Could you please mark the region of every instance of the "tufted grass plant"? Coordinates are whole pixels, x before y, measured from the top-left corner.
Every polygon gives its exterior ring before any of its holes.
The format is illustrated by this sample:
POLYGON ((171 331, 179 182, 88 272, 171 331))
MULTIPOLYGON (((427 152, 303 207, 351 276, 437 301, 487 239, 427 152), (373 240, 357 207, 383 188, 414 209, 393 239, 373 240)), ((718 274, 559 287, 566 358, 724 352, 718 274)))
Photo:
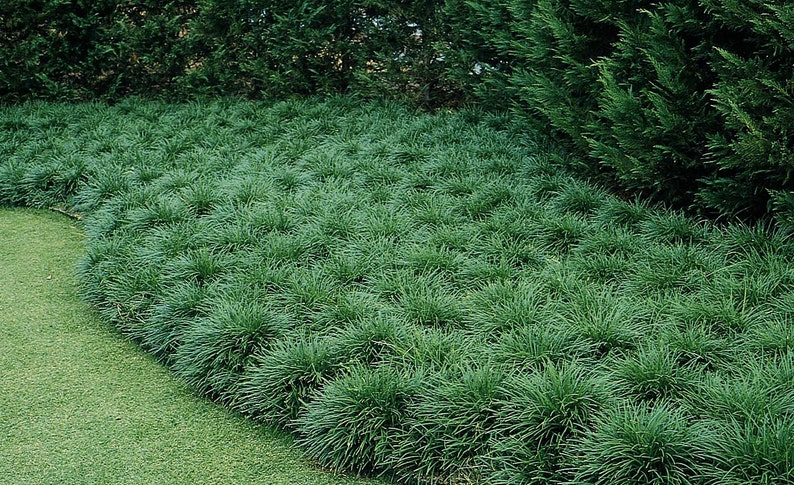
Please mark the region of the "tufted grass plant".
POLYGON ((695 363, 689 366, 681 365, 682 356, 675 350, 659 344, 650 344, 637 349, 636 353, 617 359, 613 364, 612 380, 627 394, 638 400, 647 400, 651 401, 678 397, 683 393, 692 388, 694 377, 700 370, 695 363))
POLYGON ((594 354, 594 345, 586 340, 577 330, 569 326, 554 325, 553 316, 549 321, 537 322, 523 326, 502 334, 493 352, 494 358, 499 362, 508 364, 512 367, 522 370, 530 370, 542 368, 548 364, 554 364, 576 359, 586 359, 594 354))
POLYGON ((293 324, 285 314, 274 310, 257 301, 247 301, 231 295, 215 306, 209 311, 206 317, 197 319, 188 326, 183 335, 181 343, 174 354, 172 369, 190 385, 202 393, 218 397, 233 398, 240 377, 255 355, 264 351, 275 341, 285 336, 292 330, 293 324))
POLYGON ((502 484, 522 483, 526 484, 561 483, 572 478, 569 470, 564 470, 564 455, 570 442, 580 437, 591 427, 599 412, 610 403, 612 393, 611 384, 596 373, 587 370, 583 364, 575 361, 558 364, 550 363, 542 368, 528 373, 520 372, 509 376, 505 381, 497 434, 492 439, 492 450, 489 456, 490 474, 489 483, 502 484))
POLYGON ((718 461, 721 472, 718 476, 721 483, 736 485, 743 483, 754 483, 765 485, 780 483, 791 483, 794 479, 794 427, 790 414, 778 415, 763 414, 753 416, 752 420, 744 421, 730 420, 722 425, 720 438, 717 442, 719 457, 718 461))
POLYGON ((401 375, 397 369, 383 366, 377 368, 353 367, 349 374, 325 386, 308 405, 296 423, 299 440, 305 447, 307 456, 326 466, 339 470, 376 473, 385 471, 385 464, 411 401, 419 389, 420 378, 418 374, 401 375))
POLYGON ((290 430, 312 459, 328 468, 389 475, 405 482, 572 483, 732 483, 785 480, 792 360, 792 323, 794 319, 794 243, 786 230, 763 223, 707 222, 639 200, 625 200, 571 174, 565 154, 510 122, 509 116, 471 111, 418 113, 394 103, 333 97, 270 102, 207 100, 180 105, 134 99, 121 100, 114 106, 34 103, 0 108, 0 204, 48 207, 82 217, 89 244, 79 270, 84 296, 102 315, 197 389, 253 418, 290 430), (727 467, 732 460, 747 464, 745 473, 727 467))
POLYGON ((239 382, 239 400, 236 406, 245 413, 257 419, 291 429, 300 413, 324 384, 344 372, 333 341, 323 338, 300 336, 289 336, 275 342, 267 349, 254 354, 239 382))
POLYGON ((502 395, 501 385, 504 379, 504 372, 498 367, 485 364, 465 364, 443 372, 434 380, 427 381, 419 391, 412 405, 408 408, 404 426, 394 439, 396 444, 389 463, 396 468, 398 477, 417 477, 430 483, 465 482, 476 483, 482 479, 484 468, 483 458, 487 455, 498 418, 499 399, 502 395))
POLYGON ((379 315, 359 320, 346 327, 335 339, 335 353, 341 361, 348 365, 356 363, 371 366, 378 366, 389 362, 396 356, 400 349, 406 347, 406 341, 411 328, 404 321, 385 315, 379 315))
POLYGON ((701 425, 692 425, 682 412, 663 405, 628 404, 614 407, 603 413, 593 428, 587 431, 569 450, 580 464, 575 471, 575 483, 608 484, 655 484, 676 485, 705 483, 711 478, 717 457, 716 450, 713 446, 713 432, 701 425))

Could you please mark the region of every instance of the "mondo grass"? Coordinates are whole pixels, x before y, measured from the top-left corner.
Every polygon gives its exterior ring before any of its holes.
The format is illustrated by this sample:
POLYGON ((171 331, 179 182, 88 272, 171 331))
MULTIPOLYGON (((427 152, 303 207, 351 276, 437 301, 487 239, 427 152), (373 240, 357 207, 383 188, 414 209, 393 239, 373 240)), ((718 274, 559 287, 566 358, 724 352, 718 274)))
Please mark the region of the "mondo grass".
POLYGON ((86 242, 80 226, 56 213, 2 208, 0 212, 0 329, 2 385, 0 389, 0 481, 4 484, 180 484, 347 485, 373 483, 322 472, 302 458, 289 437, 270 428, 255 425, 200 397, 130 341, 125 341, 114 328, 101 321, 79 297, 74 270, 86 242))
POLYGON ((592 428, 573 444, 570 451, 580 463, 575 472, 575 481, 579 483, 606 484, 664 484, 675 485, 707 482, 707 475, 714 472, 717 455, 711 444, 714 439, 713 433, 697 424, 692 425, 681 411, 671 410, 665 405, 648 406, 643 404, 629 404, 612 408, 601 416, 592 428))
POLYGON ((570 470, 565 469, 565 455, 571 444, 591 427, 595 418, 612 400, 609 382, 590 372, 579 361, 557 365, 551 363, 540 370, 529 373, 516 373, 505 380, 496 435, 492 439, 492 450, 488 458, 490 462, 490 483, 501 484, 524 483, 558 483, 571 478, 570 470))
POLYGON ((402 375, 398 370, 385 366, 375 368, 353 367, 349 374, 325 386, 308 405, 296 423, 301 435, 299 440, 306 448, 308 456, 333 469, 360 472, 384 472, 387 459, 411 401, 419 389, 420 376, 416 374, 402 375))
POLYGON ((89 244, 79 271, 85 297, 109 321, 154 354, 198 390, 252 417, 290 430, 312 459, 330 468, 385 475, 404 482, 525 484, 600 483, 784 483, 790 480, 790 397, 794 311, 794 242, 785 230, 770 226, 707 222, 637 200, 624 200, 565 171, 565 155, 510 124, 507 116, 474 112, 420 114, 393 103, 366 103, 347 97, 269 102, 218 100, 176 105, 128 98, 112 106, 37 103, 0 108, 0 204, 54 207, 82 215, 89 244))

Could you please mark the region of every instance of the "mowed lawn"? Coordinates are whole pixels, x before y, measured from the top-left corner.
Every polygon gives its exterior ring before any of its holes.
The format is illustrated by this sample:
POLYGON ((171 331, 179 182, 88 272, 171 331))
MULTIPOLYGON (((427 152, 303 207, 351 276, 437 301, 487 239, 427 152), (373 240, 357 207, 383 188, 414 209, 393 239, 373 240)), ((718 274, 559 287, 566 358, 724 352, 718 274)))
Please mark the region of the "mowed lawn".
POLYGON ((106 323, 101 322, 80 299, 74 274, 78 258, 84 251, 83 229, 64 217, 51 212, 0 208, 0 402, 0 484, 137 483, 168 484, 356 484, 373 483, 328 475, 304 462, 289 440, 243 419, 195 395, 171 373, 106 323))

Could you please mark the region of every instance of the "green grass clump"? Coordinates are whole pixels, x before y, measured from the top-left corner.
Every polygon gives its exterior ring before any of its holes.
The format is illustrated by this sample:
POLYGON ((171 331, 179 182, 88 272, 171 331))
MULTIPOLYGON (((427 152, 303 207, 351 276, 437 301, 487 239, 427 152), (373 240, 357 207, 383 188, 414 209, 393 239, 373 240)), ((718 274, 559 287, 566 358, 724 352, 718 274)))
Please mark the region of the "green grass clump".
POLYGON ((354 367, 349 374, 325 386, 308 405, 296 423, 300 442, 306 447, 307 455, 322 464, 337 470, 378 473, 386 471, 384 467, 399 428, 404 421, 407 409, 419 386, 419 375, 402 375, 395 369, 383 366, 376 368, 354 367))
POLYGON ((396 447, 391 458, 399 476, 405 478, 416 477, 432 483, 476 483, 482 479, 482 459, 489 449, 498 415, 498 401, 502 394, 501 386, 504 376, 500 368, 485 366, 469 366, 444 372, 435 380, 428 381, 418 393, 414 404, 408 408, 404 431, 394 439, 396 447))
POLYGON ((184 333, 181 343, 173 356, 173 370, 189 384, 201 392, 215 396, 234 395, 237 382, 245 369, 255 355, 264 351, 275 341, 289 333, 293 324, 283 313, 277 312, 257 302, 241 300, 233 297, 225 300, 225 304, 219 305, 211 309, 206 318, 198 319, 191 323, 184 333))
POLYGON ((267 103, 219 101, 174 105, 128 99, 115 106, 41 104, 2 108, 0 118, 10 128, 0 134, 5 159, 0 166, 0 202, 55 207, 83 213, 89 244, 80 272, 86 298, 108 319, 201 391, 257 419, 277 424, 296 434, 312 458, 328 467, 389 475, 403 481, 523 483, 720 483, 787 480, 788 420, 786 403, 794 316, 794 253, 790 235, 780 228, 703 221, 637 200, 623 200, 573 176, 558 162, 565 157, 498 117, 461 113, 418 114, 392 103, 364 103, 344 97, 267 103), (726 465, 734 457, 747 465, 745 473, 726 465), (63 120, 41 130, 41 117, 63 120))
POLYGON ((557 365, 549 362, 543 369, 527 373, 516 373, 505 380, 496 435, 492 439, 492 450, 489 458, 491 471, 488 483, 501 484, 526 483, 558 483, 570 478, 570 470, 564 469, 565 460, 564 456, 573 441, 593 425, 593 420, 610 400, 609 384, 587 370, 582 363, 572 362, 557 365))
POLYGON ((763 484, 790 483, 794 480, 794 459, 791 454, 794 449, 794 428, 790 413, 782 415, 766 415, 755 416, 750 421, 728 421, 721 430, 724 438, 718 442, 720 456, 718 460, 722 473, 719 479, 728 484, 753 483, 763 484))
POLYGON ((580 463, 575 472, 576 482, 598 484, 658 484, 673 485, 705 482, 705 469, 713 465, 717 458, 710 447, 711 432, 690 423, 686 415, 679 411, 669 409, 662 405, 651 406, 631 404, 614 408, 603 415, 589 431, 572 446, 572 451, 580 463))
POLYGON ((357 363, 372 366, 377 366, 389 362, 397 355, 399 351, 407 346, 408 333, 411 329, 406 323, 396 318, 380 315, 353 322, 344 328, 335 340, 335 353, 341 361, 348 363, 357 363))
POLYGON ((2 382, 0 389, 0 482, 7 484, 199 484, 346 485, 373 483, 322 472, 300 456, 291 437, 245 420, 196 395, 194 391, 101 319, 79 298, 74 269, 86 246, 81 225, 51 212, 2 208, 0 214, 0 321, 4 322, 0 331, 2 382))
POLYGON ((300 412, 304 410, 315 394, 325 383, 343 372, 340 360, 335 352, 336 348, 328 339, 300 337, 292 337, 277 341, 268 351, 254 355, 251 363, 240 380, 238 408, 257 419, 287 428, 292 427, 300 412))
POLYGON ((678 397, 692 387, 691 376, 701 369, 693 367, 682 366, 679 352, 661 345, 657 344, 641 348, 635 353, 620 359, 614 363, 613 379, 627 394, 639 400, 654 400, 678 397))

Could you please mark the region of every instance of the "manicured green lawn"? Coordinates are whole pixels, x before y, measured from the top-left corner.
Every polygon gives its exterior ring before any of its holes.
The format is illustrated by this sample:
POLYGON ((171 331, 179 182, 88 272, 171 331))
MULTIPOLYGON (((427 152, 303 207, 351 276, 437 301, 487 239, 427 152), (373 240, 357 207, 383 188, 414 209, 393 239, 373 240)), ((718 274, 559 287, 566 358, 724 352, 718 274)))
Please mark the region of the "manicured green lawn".
POLYGON ((330 476, 302 460, 288 438, 280 437, 195 395, 170 372, 96 316, 79 298, 74 274, 78 257, 85 251, 83 230, 62 216, 42 211, 0 209, 0 402, 0 484, 130 483, 175 484, 361 484, 370 482, 330 476))

